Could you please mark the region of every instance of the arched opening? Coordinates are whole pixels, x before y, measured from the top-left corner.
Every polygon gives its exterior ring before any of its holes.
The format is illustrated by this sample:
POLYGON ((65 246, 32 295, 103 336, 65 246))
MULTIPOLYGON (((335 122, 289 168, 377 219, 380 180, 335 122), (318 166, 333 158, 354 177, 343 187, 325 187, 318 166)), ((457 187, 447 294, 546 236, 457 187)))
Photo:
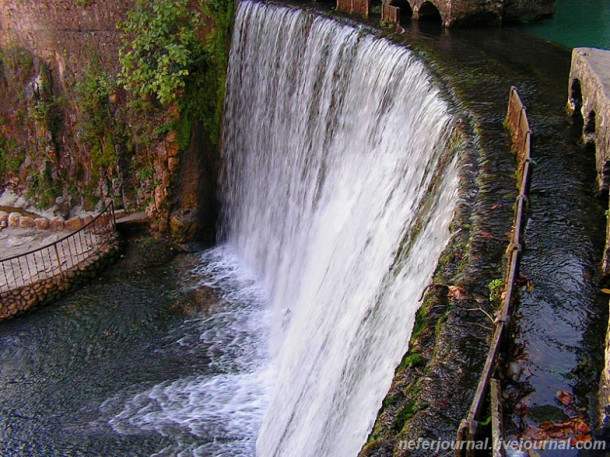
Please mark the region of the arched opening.
POLYGON ((581 112, 582 102, 582 94, 581 83, 577 78, 572 81, 570 97, 568 104, 568 108, 572 115, 577 116, 582 116, 581 112))
POLYGON ((419 20, 442 24, 442 18, 440 12, 436 6, 430 2, 426 2, 419 8, 418 15, 419 20))
MULTIPOLYGON (((602 168, 599 185, 600 189, 600 194, 604 202, 605 206, 609 206, 607 201, 608 197, 608 192, 610 185, 610 161, 604 161, 602 168)), ((591 151, 595 154, 595 144, 590 144, 587 149, 591 151)))
POLYGON ((391 6, 399 7, 399 24, 405 24, 410 22, 413 14, 413 10, 407 0, 392 0, 390 3, 391 6))
POLYGON ((595 133, 596 125, 596 115, 595 111, 591 111, 588 115, 584 126, 584 131, 585 135, 589 134, 593 134, 595 133))
POLYGON ((370 9, 370 14, 375 16, 380 15, 382 14, 383 2, 382 0, 371 0, 370 9))

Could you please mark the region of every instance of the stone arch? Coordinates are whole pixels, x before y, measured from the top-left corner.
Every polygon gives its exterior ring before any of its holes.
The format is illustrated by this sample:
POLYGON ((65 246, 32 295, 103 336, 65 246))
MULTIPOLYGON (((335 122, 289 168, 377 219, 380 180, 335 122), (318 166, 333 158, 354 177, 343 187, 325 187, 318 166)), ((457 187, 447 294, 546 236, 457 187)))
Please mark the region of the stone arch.
POLYGON ((413 15, 413 10, 410 4, 407 0, 391 0, 389 4, 390 6, 394 6, 399 8, 399 23, 404 24, 410 22, 413 15))
POLYGON ((570 90, 570 94, 568 104, 568 109, 572 115, 577 116, 582 116, 581 110, 583 101, 582 92, 582 88, 581 83, 579 79, 573 79, 571 83, 570 90))
POLYGON ((419 20, 432 22, 442 24, 443 22, 442 16, 439 10, 436 5, 429 1, 426 1, 419 7, 417 16, 419 20))
POLYGON ((596 114, 594 110, 592 110, 588 113, 584 126, 584 133, 585 135, 590 134, 594 134, 596 129, 596 114))

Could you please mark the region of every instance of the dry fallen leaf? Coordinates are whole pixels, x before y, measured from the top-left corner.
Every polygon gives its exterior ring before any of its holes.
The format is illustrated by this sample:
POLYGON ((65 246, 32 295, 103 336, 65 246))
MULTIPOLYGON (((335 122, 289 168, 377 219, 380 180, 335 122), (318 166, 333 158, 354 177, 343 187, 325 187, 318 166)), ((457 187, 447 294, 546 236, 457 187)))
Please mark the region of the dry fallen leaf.
POLYGON ((568 406, 572 403, 572 396, 568 393, 564 391, 558 391, 557 393, 557 397, 558 399, 563 405, 568 406))
POLYGON ((448 293, 448 297, 453 298, 457 300, 468 300, 471 298, 470 297, 466 295, 466 292, 464 288, 459 286, 448 286, 449 291, 448 293))
POLYGON ((567 422, 555 424, 556 423, 546 422, 542 423, 539 428, 531 426, 529 426, 524 437, 534 440, 542 440, 557 439, 561 440, 570 438, 572 445, 573 445, 591 440, 590 432, 590 428, 582 418, 576 417, 567 422))

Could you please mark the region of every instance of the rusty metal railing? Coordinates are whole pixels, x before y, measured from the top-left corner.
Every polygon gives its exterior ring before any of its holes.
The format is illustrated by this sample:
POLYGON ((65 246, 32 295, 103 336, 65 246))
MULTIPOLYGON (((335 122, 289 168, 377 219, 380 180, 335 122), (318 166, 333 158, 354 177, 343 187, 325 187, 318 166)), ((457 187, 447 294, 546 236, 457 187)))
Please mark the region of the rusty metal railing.
MULTIPOLYGON (((458 442, 474 441, 476 436, 481 412, 491 383, 492 387, 492 395, 497 398, 492 398, 492 427, 494 436, 492 439, 494 446, 492 453, 493 457, 504 457, 503 449, 498 446, 502 437, 501 412, 500 403, 497 397, 500 391, 499 384, 492 379, 497 363, 500 350, 508 328, 512 305, 516 295, 516 282, 520 258, 525 207, 527 200, 528 188, 531 170, 531 133, 525 107, 522 102, 515 87, 511 87, 505 124, 510 131, 514 150, 518 158, 519 183, 518 181, 519 194, 516 200, 514 220, 511 241, 508 252, 508 267, 505 279, 505 292, 501 309, 495 325, 489 352, 477 387, 473 401, 467 416, 460 425, 457 438, 458 442)), ((461 457, 472 455, 473 450, 459 446, 455 456, 461 457)))
POLYGON ((100 214, 76 231, 50 244, 27 252, 0 260, 0 292, 4 292, 19 288, 29 284, 63 274, 89 259, 107 246, 114 236, 116 231, 116 223, 112 201, 100 214))

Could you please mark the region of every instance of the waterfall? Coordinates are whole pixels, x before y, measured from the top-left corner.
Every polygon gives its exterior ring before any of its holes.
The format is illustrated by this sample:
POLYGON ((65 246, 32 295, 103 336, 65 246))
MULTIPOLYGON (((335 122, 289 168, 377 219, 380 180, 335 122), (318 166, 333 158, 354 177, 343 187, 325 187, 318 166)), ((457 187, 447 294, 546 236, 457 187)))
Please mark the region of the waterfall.
POLYGON ((420 294, 431 280, 438 258, 449 237, 449 225, 457 195, 456 155, 448 146, 453 126, 448 106, 424 68, 409 50, 374 37, 358 28, 291 7, 245 1, 238 6, 228 74, 221 175, 221 241, 235 251, 243 264, 256 276, 269 299, 272 315, 269 355, 275 378, 256 444, 257 457, 354 457, 363 445, 409 339, 420 294))

